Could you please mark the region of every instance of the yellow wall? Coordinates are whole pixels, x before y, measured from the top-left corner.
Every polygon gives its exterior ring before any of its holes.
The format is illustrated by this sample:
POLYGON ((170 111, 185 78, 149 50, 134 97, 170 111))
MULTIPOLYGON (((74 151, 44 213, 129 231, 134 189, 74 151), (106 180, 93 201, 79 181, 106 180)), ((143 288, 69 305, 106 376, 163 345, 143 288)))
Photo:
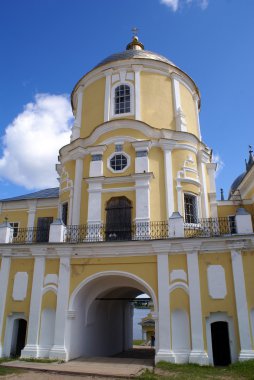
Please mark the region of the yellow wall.
POLYGON ((4 322, 5 320, 2 336, 2 343, 4 338, 5 333, 6 323, 7 316, 11 313, 15 312, 24 313, 28 319, 29 314, 31 293, 33 277, 34 261, 33 259, 16 259, 12 258, 11 263, 9 279, 7 291, 6 302, 4 317, 4 322), (26 297, 24 301, 14 301, 12 298, 13 289, 15 274, 18 272, 28 272, 28 280, 27 293, 26 297))
POLYGON ((238 347, 239 347, 239 337, 237 323, 236 305, 235 300, 233 277, 231 261, 231 257, 229 252, 222 253, 205 253, 204 255, 200 254, 199 257, 199 266, 200 278, 201 288, 200 286, 201 294, 201 299, 203 319, 203 333, 206 338, 206 322, 205 318, 209 316, 210 313, 215 312, 226 312, 229 316, 233 317, 235 334, 238 347), (224 268, 226 281, 227 293, 224 299, 214 299, 210 297, 208 289, 207 269, 209 265, 220 265, 224 268))
POLYGON ((4 220, 5 222, 5 218, 8 218, 8 221, 11 222, 19 222, 19 228, 25 228, 27 227, 28 215, 28 210, 26 209, 22 210, 4 210, 0 215, 1 224, 4 220))
POLYGON ((155 128, 162 129, 168 129, 175 130, 174 111, 173 107, 172 88, 171 79, 163 75, 145 72, 141 72, 140 90, 141 108, 141 120, 155 128))
POLYGON ((152 148, 149 152, 149 166, 150 164, 149 170, 154 174, 154 178, 151 178, 150 183, 150 200, 151 198, 150 207, 150 219, 153 221, 162 221, 166 220, 165 193, 165 187, 164 164, 164 159, 162 150, 159 148, 152 148))
POLYGON ((82 123, 80 136, 81 138, 89 136, 93 129, 97 126, 103 123, 104 119, 104 108, 105 86, 105 78, 101 78, 91 84, 85 88, 83 97, 82 116, 82 123))
POLYGON ((122 271, 131 273, 139 277, 151 286, 157 296, 158 291, 157 288, 157 261, 156 256, 152 256, 146 257, 130 257, 108 258, 103 258, 97 259, 93 258, 81 259, 71 259, 71 272, 70 295, 78 285, 84 280, 95 273, 114 270, 118 271, 122 271))

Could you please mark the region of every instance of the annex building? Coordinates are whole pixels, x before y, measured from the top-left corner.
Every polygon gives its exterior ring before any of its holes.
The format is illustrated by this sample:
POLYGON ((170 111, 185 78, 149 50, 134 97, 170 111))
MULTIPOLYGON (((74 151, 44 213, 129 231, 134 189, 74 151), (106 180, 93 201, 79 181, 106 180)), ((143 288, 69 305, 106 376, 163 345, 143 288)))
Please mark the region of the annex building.
POLYGON ((212 162, 212 152, 202 140, 199 121, 200 93, 195 83, 187 74, 166 58, 156 53, 144 50, 143 45, 135 35, 125 51, 107 57, 81 78, 72 90, 71 101, 75 118, 70 143, 60 149, 58 165, 59 187, 0 201, 0 345, 0 356, 44 357, 68 360, 82 356, 110 356, 132 347, 132 324, 133 308, 130 300, 143 293, 150 295, 153 305, 151 317, 155 325, 155 362, 163 360, 177 363, 224 364, 254 358, 254 243, 253 226, 254 204, 254 159, 251 149, 245 172, 234 181, 228 200, 216 200, 215 178, 216 164, 212 162))

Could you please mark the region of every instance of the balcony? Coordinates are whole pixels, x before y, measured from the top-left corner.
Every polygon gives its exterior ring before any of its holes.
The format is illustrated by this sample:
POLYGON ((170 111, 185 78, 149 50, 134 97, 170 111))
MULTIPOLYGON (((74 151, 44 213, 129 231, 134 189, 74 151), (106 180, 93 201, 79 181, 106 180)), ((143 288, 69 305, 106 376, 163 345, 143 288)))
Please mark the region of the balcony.
POLYGON ((251 217, 250 221, 251 224, 246 231, 241 231, 237 222, 237 218, 215 218, 199 219, 194 223, 184 223, 183 218, 178 214, 167 221, 137 222, 128 225, 118 224, 111 224, 109 229, 106 224, 101 223, 65 226, 59 220, 51 224, 50 229, 40 228, 20 228, 13 230, 8 223, 1 225, 0 234, 0 243, 20 244, 53 243, 69 243, 73 244, 84 243, 131 241, 158 240, 171 239, 180 237, 189 239, 202 238, 214 238, 222 236, 229 236, 244 233, 253 233, 251 217))

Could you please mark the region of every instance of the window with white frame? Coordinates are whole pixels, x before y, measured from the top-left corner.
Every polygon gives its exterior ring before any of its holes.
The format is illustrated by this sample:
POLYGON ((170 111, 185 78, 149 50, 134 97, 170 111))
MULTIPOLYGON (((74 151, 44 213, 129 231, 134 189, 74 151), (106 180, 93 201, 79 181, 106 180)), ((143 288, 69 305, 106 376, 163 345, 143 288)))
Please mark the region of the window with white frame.
POLYGON ((197 197, 194 195, 187 193, 185 193, 184 196, 184 202, 185 218, 185 222, 188 223, 197 223, 198 221, 197 202, 197 197))
POLYGON ((128 164, 128 160, 126 156, 122 153, 117 153, 113 155, 110 160, 110 167, 115 171, 122 171, 126 168, 128 164))
POLYGON ((17 237, 18 234, 19 222, 9 222, 10 225, 13 229, 13 237, 17 237))
POLYGON ((122 85, 117 86, 114 91, 114 114, 118 115, 119 114, 123 114, 132 112, 131 111, 131 90, 130 86, 125 84, 120 84, 122 85))

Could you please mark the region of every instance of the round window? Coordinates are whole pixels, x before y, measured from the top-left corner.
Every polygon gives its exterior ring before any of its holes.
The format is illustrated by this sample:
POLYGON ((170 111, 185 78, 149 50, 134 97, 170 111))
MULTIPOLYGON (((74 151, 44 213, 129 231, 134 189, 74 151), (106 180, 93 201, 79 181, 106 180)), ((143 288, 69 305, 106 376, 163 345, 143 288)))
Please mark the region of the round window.
POLYGON ((115 154, 110 160, 110 167, 115 171, 120 171, 124 169, 127 165, 127 157, 123 154, 115 154))

